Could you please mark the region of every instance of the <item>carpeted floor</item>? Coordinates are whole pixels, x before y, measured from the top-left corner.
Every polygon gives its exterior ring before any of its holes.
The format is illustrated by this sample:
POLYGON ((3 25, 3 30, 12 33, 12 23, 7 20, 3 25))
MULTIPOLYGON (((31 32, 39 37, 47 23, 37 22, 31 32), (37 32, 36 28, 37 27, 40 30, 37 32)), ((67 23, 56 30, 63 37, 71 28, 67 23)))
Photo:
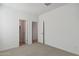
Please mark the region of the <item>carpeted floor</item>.
POLYGON ((10 49, 11 50, 2 51, 0 52, 0 56, 76 56, 76 55, 62 50, 52 47, 48 47, 50 46, 39 44, 35 43, 31 45, 25 45, 18 48, 10 49))

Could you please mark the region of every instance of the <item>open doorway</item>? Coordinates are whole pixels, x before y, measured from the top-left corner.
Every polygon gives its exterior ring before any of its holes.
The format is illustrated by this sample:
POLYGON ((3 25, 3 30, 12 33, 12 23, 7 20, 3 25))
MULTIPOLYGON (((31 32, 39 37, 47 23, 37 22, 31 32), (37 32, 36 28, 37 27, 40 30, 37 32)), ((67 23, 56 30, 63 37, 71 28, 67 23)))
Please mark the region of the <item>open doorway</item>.
POLYGON ((38 41, 38 23, 36 22, 32 22, 32 43, 37 43, 38 41))
POLYGON ((26 33, 25 28, 26 24, 25 26, 26 22, 25 20, 19 20, 19 46, 21 46, 25 44, 25 31, 26 33))

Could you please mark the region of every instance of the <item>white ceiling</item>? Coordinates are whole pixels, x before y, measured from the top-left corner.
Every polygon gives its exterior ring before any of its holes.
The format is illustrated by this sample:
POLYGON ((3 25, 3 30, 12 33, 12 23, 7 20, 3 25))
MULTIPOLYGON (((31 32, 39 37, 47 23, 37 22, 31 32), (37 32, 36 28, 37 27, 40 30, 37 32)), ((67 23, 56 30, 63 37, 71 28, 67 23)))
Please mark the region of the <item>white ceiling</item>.
POLYGON ((31 14, 39 15, 49 11, 57 8, 66 4, 62 3, 52 3, 52 4, 48 6, 44 5, 44 3, 5 3, 2 5, 9 6, 7 7, 13 8, 17 10, 25 12, 31 14))

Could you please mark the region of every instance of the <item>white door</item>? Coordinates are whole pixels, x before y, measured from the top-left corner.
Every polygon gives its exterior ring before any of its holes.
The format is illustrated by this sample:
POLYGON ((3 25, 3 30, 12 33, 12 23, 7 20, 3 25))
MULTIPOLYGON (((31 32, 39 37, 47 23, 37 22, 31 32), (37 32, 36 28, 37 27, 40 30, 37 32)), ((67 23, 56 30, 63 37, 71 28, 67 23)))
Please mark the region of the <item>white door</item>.
POLYGON ((43 31, 43 20, 40 19, 38 23, 38 42, 44 44, 44 40, 43 37, 44 39, 43 34, 44 34, 43 31))

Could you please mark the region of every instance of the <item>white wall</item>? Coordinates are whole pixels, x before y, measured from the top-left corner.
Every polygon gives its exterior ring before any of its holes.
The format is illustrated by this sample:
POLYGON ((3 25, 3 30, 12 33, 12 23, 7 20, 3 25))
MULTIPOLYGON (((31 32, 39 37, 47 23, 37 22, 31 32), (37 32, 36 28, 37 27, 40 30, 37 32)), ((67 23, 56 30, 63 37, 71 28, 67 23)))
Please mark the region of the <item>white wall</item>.
POLYGON ((2 39, 1 41, 2 37, 2 29, 1 24, 2 18, 1 20, 2 16, 1 18, 2 11, 1 13, 1 7, 0 10, 0 50, 2 47, 2 39))
POLYGON ((57 9, 51 11, 39 16, 39 20, 42 20, 40 19, 44 20, 45 24, 45 44, 47 44, 51 46, 66 50, 73 53, 79 54, 79 4, 68 4, 59 8, 55 8, 57 9))
POLYGON ((40 15, 38 22, 38 41, 39 43, 43 43, 43 20, 41 16, 40 15))
MULTIPOLYGON (((0 50, 4 50, 12 48, 19 47, 19 19, 27 20, 28 24, 28 44, 31 44, 32 42, 32 38, 31 40, 32 36, 32 31, 31 27, 33 27, 31 25, 32 21, 37 21, 37 16, 26 14, 28 13, 25 13, 11 9, 11 8, 3 6, 0 11, 0 29, 1 27, 0 32, 1 32, 0 35, 0 50), (30 27, 29 28, 29 26, 30 26, 30 27)), ((26 39, 27 39, 27 38, 26 37, 26 39)))

